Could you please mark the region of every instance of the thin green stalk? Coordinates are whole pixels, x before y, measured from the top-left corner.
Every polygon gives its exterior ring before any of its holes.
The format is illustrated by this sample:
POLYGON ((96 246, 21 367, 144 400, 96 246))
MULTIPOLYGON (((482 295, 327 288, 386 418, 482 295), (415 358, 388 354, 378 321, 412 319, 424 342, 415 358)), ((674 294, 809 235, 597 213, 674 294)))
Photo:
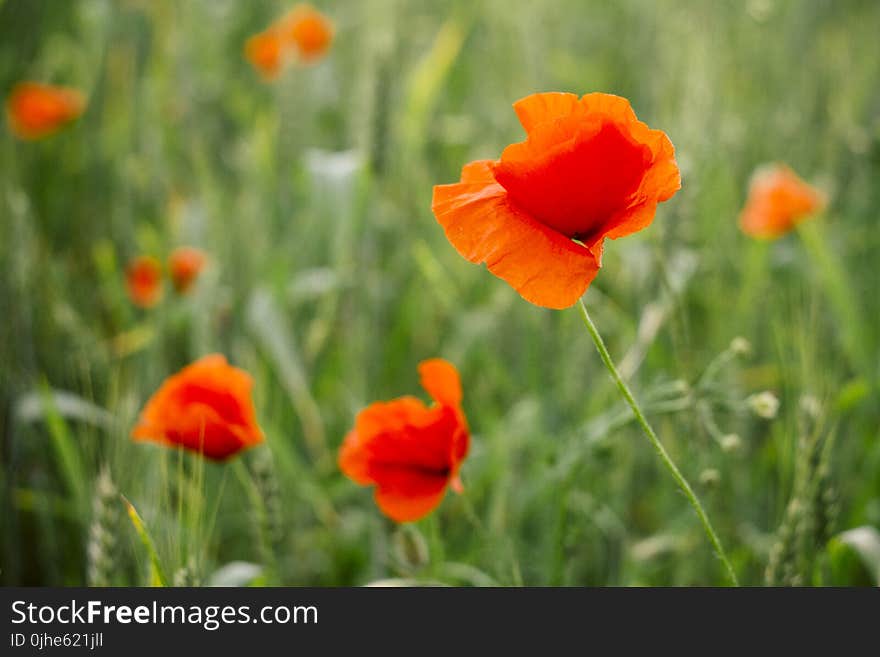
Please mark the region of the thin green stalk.
POLYGON ((770 258, 770 246, 766 241, 758 240, 751 240, 747 246, 742 261, 744 263, 741 269, 745 274, 739 285, 740 292, 738 296, 735 308, 737 321, 741 323, 746 322, 748 318, 752 316, 754 301, 761 291, 763 285, 769 280, 770 258))
POLYGON ((593 340, 601 358, 624 398, 631 408, 642 429, 662 461, 696 512, 717 555, 724 565, 730 580, 735 587, 739 585, 735 572, 702 505, 691 487, 669 455, 646 418, 626 383, 620 375, 596 327, 591 319, 583 300, 581 298, 579 306, 584 323, 593 340))
POLYGON ((814 264, 832 307, 839 319, 836 323, 844 351, 855 371, 867 377, 869 381, 873 381, 876 375, 873 365, 874 361, 869 355, 867 346, 869 342, 863 328, 870 325, 864 320, 858 298, 855 294, 842 260, 829 247, 829 239, 825 237, 821 218, 817 217, 799 225, 797 231, 803 244, 814 264))

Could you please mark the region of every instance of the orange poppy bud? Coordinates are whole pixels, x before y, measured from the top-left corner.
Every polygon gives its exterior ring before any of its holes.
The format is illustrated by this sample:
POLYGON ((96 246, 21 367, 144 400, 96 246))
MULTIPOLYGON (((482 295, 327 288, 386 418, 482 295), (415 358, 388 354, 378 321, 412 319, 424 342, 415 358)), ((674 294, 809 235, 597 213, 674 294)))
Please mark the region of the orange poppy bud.
POLYGON ((204 253, 198 249, 190 247, 181 247, 174 250, 170 255, 168 264, 172 282, 177 292, 181 294, 187 293, 203 268, 206 261, 204 253))
POLYGON ((440 504, 448 484, 458 493, 463 489, 457 472, 469 449, 469 429, 461 407, 462 393, 458 372, 452 364, 442 359, 433 359, 420 363, 419 370, 422 385, 435 402, 430 407, 414 397, 406 396, 391 401, 375 403, 358 413, 354 428, 346 437, 339 453, 339 466, 346 476, 361 485, 375 485, 374 497, 381 511, 396 522, 415 521, 427 515, 440 504))
POLYGON ((249 38, 245 45, 245 57, 265 80, 272 80, 278 77, 283 67, 284 61, 284 44, 278 29, 271 28, 249 38))
POLYGON ((154 306, 162 297, 162 270, 160 262, 151 256, 140 256, 133 259, 126 269, 126 284, 129 297, 134 304, 142 308, 148 308, 154 306))
POLYGON ((783 164, 775 164, 759 168, 752 177, 747 202, 740 216, 740 225, 743 232, 752 237, 763 239, 773 239, 784 235, 805 219, 821 210, 825 204, 825 199, 822 193, 802 180, 790 168, 783 164))
POLYGON ((255 419, 255 409, 251 398, 252 378, 243 370, 230 366, 222 355, 215 354, 206 356, 184 368, 176 374, 166 379, 154 395, 148 401, 132 434, 134 439, 154 442, 168 446, 176 446, 200 453, 213 460, 225 460, 240 451, 263 442, 263 434, 255 419))
POLYGON ((22 139, 32 140, 50 135, 58 130, 64 125, 80 116, 85 108, 86 102, 82 93, 74 89, 31 82, 21 82, 14 87, 7 100, 7 117, 10 128, 15 135, 22 139))
POLYGON ((499 160, 474 161, 463 168, 460 183, 435 186, 432 209, 452 245, 472 263, 486 263, 490 271, 507 282, 528 301, 537 305, 556 309, 574 305, 598 272, 605 238, 617 239, 640 230, 652 223, 658 203, 670 199, 681 186, 673 145, 665 134, 638 121, 626 98, 596 92, 582 97, 567 93, 538 93, 514 103, 515 110, 527 134, 527 140, 506 147, 499 160))
POLYGON ((287 43, 292 44, 296 49, 302 62, 309 62, 318 59, 330 48, 334 32, 332 23, 326 16, 308 4, 303 4, 297 6, 279 22, 279 27, 287 43))

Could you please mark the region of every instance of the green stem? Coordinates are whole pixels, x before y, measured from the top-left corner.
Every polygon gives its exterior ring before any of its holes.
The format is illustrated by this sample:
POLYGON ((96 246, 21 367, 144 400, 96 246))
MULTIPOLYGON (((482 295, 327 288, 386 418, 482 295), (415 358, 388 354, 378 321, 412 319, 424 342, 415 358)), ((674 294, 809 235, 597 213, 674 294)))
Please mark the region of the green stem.
POLYGON ((824 234, 821 218, 816 217, 811 220, 800 224, 797 229, 802 242, 815 266, 833 310, 839 319, 836 324, 841 345, 855 372, 867 377, 869 381, 873 381, 876 374, 867 347, 869 343, 863 327, 870 325, 863 319, 859 299, 855 295, 842 259, 838 257, 829 247, 829 240, 824 234))
POLYGON ((691 487, 669 455, 646 418, 626 383, 620 375, 596 327, 591 319, 583 300, 581 298, 579 306, 584 323, 593 340, 602 360, 621 393, 631 408, 638 422, 660 458, 696 512, 717 555, 722 562, 733 585, 739 586, 735 572, 702 505, 691 487))

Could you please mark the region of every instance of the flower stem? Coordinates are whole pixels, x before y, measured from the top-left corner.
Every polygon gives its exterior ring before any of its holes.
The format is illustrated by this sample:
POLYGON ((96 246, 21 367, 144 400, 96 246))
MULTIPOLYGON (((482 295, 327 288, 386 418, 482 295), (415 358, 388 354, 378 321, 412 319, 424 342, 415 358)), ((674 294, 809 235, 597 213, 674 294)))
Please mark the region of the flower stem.
POLYGON ((733 585, 739 586, 735 572, 703 507, 690 485, 669 455, 646 418, 626 383, 619 373, 606 347, 602 338, 592 320, 582 299, 580 299, 579 306, 584 323, 593 340, 601 358, 622 395, 632 410, 639 424, 663 463, 691 504, 700 520, 707 535, 717 555, 722 562, 733 585))

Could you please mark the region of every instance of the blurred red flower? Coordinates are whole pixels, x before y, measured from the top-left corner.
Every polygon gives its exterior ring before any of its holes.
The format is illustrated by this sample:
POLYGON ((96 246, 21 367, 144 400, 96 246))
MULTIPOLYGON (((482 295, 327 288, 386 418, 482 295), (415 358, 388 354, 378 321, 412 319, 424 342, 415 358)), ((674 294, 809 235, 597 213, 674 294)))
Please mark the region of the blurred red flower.
POLYGON ((265 31, 250 37, 245 44, 245 57, 265 80, 272 80, 278 77, 283 67, 285 45, 280 31, 273 26, 265 31))
POLYGON ((201 250, 191 247, 181 247, 174 250, 169 257, 168 265, 170 274, 175 290, 181 294, 188 292, 204 267, 206 260, 205 254, 201 250))
POLYGON ((595 92, 579 98, 571 93, 538 93, 513 104, 528 139, 506 147, 499 160, 474 161, 463 168, 460 183, 435 186, 432 209, 452 245, 470 262, 486 263, 490 271, 507 282, 528 301, 548 308, 565 308, 577 302, 599 270, 604 238, 616 239, 647 227, 653 220, 657 204, 672 197, 681 186, 672 144, 665 134, 638 121, 626 98, 595 92))
POLYGON ((136 305, 142 308, 148 308, 157 304, 162 295, 162 270, 160 262, 152 256, 138 256, 131 261, 126 269, 126 286, 131 301, 136 305))
POLYGON ((421 519, 439 505, 449 484, 458 493, 463 489, 457 472, 469 449, 469 429, 461 407, 462 391, 458 372, 452 364, 441 359, 423 361, 419 367, 421 383, 435 403, 428 407, 419 399, 407 396, 390 401, 374 403, 359 413, 353 430, 346 436, 339 455, 339 465, 344 474, 361 485, 375 485, 375 500, 382 512, 399 523, 421 519))
POLYGON ((64 125, 80 116, 84 110, 86 103, 84 95, 75 89, 32 82, 21 82, 13 88, 7 100, 7 117, 10 128, 15 135, 22 139, 32 140, 50 135, 58 130, 64 125))
POLYGON ((746 235, 761 239, 773 239, 784 235, 805 219, 821 210, 827 201, 822 193, 799 178, 796 173, 784 164, 774 164, 759 168, 752 177, 747 202, 740 216, 740 227, 746 235))
POLYGON ((201 453, 210 459, 224 460, 244 449, 263 442, 263 434, 256 421, 254 405, 251 398, 252 378, 243 370, 230 366, 222 355, 214 354, 203 357, 165 380, 156 393, 149 399, 132 434, 134 439, 150 441, 169 446, 177 446, 201 453))
POLYGON ((331 21, 323 14, 308 4, 301 4, 296 7, 280 21, 280 28, 287 42, 294 46, 301 61, 308 62, 318 59, 329 49, 333 39, 334 30, 331 21))
POLYGON ((324 55, 332 43, 334 32, 332 22, 323 14, 309 4, 300 4, 260 33, 249 38, 245 46, 245 56, 266 80, 272 80, 278 77, 288 59, 293 57, 304 63, 312 62, 324 55))

